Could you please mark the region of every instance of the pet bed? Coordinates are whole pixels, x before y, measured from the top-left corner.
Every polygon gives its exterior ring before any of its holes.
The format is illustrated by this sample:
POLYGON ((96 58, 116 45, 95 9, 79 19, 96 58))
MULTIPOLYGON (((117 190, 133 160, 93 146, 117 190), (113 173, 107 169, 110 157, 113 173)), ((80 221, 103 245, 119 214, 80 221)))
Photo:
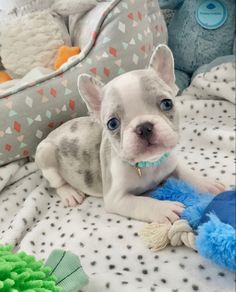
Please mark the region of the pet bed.
POLYGON ((82 19, 80 32, 81 38, 80 46, 83 51, 77 56, 73 57, 57 71, 28 83, 0 92, 0 165, 31 155, 40 141, 51 131, 62 123, 72 118, 86 114, 85 106, 81 101, 77 88, 77 78, 80 73, 89 73, 106 82, 118 75, 130 70, 144 68, 149 60, 153 47, 160 43, 165 43, 167 36, 165 23, 156 0, 141 1, 137 0, 114 0, 107 2, 101 2, 82 19))
MULTIPOLYGON (((0 234, 0 243, 11 243, 17 245, 17 249, 23 250, 34 255, 39 259, 45 259, 53 249, 58 248, 70 250, 80 256, 82 265, 90 280, 88 285, 80 291, 85 292, 137 292, 181 292, 230 292, 235 291, 235 274, 220 268, 186 247, 167 248, 157 253, 152 252, 145 247, 138 234, 144 223, 105 212, 102 198, 87 197, 81 206, 74 208, 64 208, 59 198, 44 179, 34 163, 23 159, 0 168, 0 234)), ((235 145, 233 128, 235 115, 233 100, 235 85, 232 72, 234 64, 230 63, 218 67, 212 68, 210 72, 196 76, 188 90, 182 96, 178 98, 177 105, 181 110, 180 120, 181 142, 177 149, 179 158, 185 164, 197 173, 217 179, 226 184, 227 189, 233 187, 235 180, 235 166, 233 161, 235 154, 235 145), (214 76, 219 77, 215 81, 214 76), (227 83, 223 82, 226 77, 227 83)))

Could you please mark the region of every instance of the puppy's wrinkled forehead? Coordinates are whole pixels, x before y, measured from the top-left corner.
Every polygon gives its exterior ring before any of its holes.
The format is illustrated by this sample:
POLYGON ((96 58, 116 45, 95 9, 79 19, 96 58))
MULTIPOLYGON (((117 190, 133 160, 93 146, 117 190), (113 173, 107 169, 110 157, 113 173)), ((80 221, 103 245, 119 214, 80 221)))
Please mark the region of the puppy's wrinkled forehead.
POLYGON ((129 118, 133 118, 139 115, 152 113, 155 108, 156 112, 156 105, 161 99, 166 98, 171 98, 173 94, 170 89, 157 75, 152 69, 147 70, 143 70, 133 71, 126 74, 118 77, 113 80, 104 87, 104 96, 102 109, 107 109, 101 114, 113 115, 117 115, 122 118, 124 116, 128 116, 129 118))

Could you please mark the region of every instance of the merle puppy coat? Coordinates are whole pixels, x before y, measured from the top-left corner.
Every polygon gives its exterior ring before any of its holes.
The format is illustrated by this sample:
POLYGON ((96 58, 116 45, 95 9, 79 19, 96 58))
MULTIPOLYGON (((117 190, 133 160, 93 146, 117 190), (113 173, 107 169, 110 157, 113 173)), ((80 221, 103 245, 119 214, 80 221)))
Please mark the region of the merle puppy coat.
POLYGON ((47 138, 39 144, 36 154, 36 161, 44 176, 62 199, 66 206, 73 206, 83 201, 85 195, 103 197, 106 211, 148 222, 173 222, 178 219, 184 207, 180 202, 159 201, 144 195, 160 184, 163 180, 172 175, 187 181, 194 185, 202 191, 217 193, 224 189, 221 184, 199 176, 189 170, 184 169, 176 155, 174 149, 179 140, 178 125, 178 114, 175 104, 177 89, 175 82, 173 57, 168 47, 161 45, 153 53, 148 69, 133 71, 122 75, 104 85, 98 80, 86 74, 80 75, 78 79, 78 89, 91 115, 87 117, 76 118, 64 124, 49 134, 47 138))

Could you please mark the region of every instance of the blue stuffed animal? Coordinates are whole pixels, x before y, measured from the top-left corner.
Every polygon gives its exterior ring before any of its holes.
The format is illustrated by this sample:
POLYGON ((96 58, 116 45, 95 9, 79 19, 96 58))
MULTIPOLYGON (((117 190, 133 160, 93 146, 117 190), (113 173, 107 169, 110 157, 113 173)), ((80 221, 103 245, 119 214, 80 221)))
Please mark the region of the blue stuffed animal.
POLYGON ((208 193, 200 194, 195 188, 183 181, 169 178, 164 185, 158 188, 150 194, 151 197, 161 200, 181 201, 186 207, 181 216, 181 220, 176 221, 173 225, 163 224, 150 224, 143 229, 140 234, 151 249, 158 250, 164 248, 167 244, 178 245, 184 244, 197 250, 203 256, 209 259, 219 265, 232 271, 236 271, 236 233, 235 229, 236 221, 236 191, 227 191, 215 196, 208 193))
POLYGON ((233 57, 233 52, 235 49, 235 13, 236 7, 235 0, 159 0, 160 6, 163 9, 171 9, 176 11, 168 26, 169 39, 168 44, 172 51, 175 59, 176 78, 176 82, 181 91, 188 86, 193 75, 196 70, 203 65, 208 64, 217 59, 215 66, 221 64, 226 61, 227 58, 220 59, 223 56, 228 56, 230 61, 233 57))

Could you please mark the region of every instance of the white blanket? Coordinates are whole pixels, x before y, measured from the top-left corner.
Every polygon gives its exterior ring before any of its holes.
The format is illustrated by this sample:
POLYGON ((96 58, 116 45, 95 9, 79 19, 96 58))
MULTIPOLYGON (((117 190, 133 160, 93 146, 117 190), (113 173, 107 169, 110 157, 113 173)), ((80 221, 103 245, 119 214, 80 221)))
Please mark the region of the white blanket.
MULTIPOLYGON (((81 206, 74 208, 64 208, 58 196, 49 188, 47 183, 34 163, 22 160, 0 168, 0 232, 0 243, 13 243, 22 250, 34 255, 38 258, 46 259, 50 252, 57 247, 69 250, 79 255, 83 266, 90 279, 88 286, 82 289, 83 292, 103 292, 107 291, 116 292, 140 292, 189 292, 193 291, 212 292, 233 292, 235 287, 234 274, 218 267, 186 247, 169 248, 157 253, 153 253, 146 248, 136 233, 143 227, 143 223, 106 213, 101 199, 88 197, 81 206)), ((194 87, 190 88, 185 96, 179 98, 179 104, 181 115, 181 123, 180 127, 182 138, 178 151, 180 159, 197 173, 218 179, 229 187, 233 186, 235 181, 235 168, 233 163, 234 153, 234 136, 233 127, 235 116, 234 106, 230 101, 233 95, 215 94, 216 100, 209 96, 207 86, 203 85, 206 90, 198 90, 193 80, 194 87), (191 93, 192 89, 197 96, 198 100, 191 93)), ((200 84, 203 84, 205 76, 200 84)), ((235 87, 235 83, 230 85, 235 87)))

